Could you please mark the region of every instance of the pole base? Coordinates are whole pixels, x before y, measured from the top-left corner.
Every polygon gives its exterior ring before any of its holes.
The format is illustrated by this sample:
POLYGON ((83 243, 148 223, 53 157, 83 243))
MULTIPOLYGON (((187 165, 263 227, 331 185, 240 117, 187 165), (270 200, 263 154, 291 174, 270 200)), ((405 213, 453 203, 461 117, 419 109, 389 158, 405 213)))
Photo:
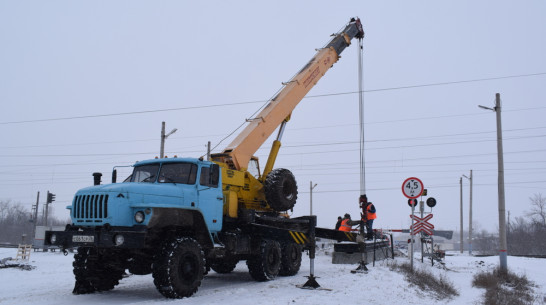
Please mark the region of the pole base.
POLYGON ((297 287, 304 289, 315 289, 320 288, 320 286, 316 280, 316 277, 313 275, 309 275, 311 276, 305 276, 309 279, 308 280, 305 284, 297 287))
POLYGON ((351 273, 368 273, 369 270, 368 269, 364 261, 362 261, 358 264, 360 265, 354 270, 351 270, 351 273))

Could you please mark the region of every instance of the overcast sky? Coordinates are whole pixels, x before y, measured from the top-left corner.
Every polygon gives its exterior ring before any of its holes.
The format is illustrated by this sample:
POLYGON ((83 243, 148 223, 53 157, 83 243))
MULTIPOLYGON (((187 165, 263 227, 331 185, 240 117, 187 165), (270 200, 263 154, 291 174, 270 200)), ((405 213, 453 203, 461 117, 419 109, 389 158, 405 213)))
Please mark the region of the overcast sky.
MULTIPOLYGON (((419 177, 437 202, 431 222, 439 229, 459 230, 460 224, 460 177, 474 172, 474 227, 495 231, 498 225, 496 113, 481 109, 477 105, 494 106, 496 92, 501 94, 506 190, 506 208, 512 221, 530 209, 529 198, 538 193, 546 194, 546 92, 546 1, 342 1, 335 4, 330 1, 0 1, 0 200, 10 200, 31 207, 40 191, 40 204, 44 203, 47 190, 57 195, 54 205, 56 217, 68 218, 67 206, 78 189, 92 184, 92 172, 102 172, 107 183, 114 165, 127 165, 159 155, 161 122, 179 130, 166 140, 166 154, 197 158, 206 153, 207 140, 220 152, 233 137, 220 142, 255 112, 323 46, 352 17, 360 17, 364 27, 364 72, 366 193, 378 210, 377 228, 408 228, 410 210, 400 188, 406 177, 419 177)), ((310 181, 317 185, 313 192, 313 210, 321 227, 333 227, 337 216, 347 212, 358 216, 359 176, 358 51, 356 40, 294 111, 283 137, 283 145, 276 166, 292 170, 298 181, 299 195, 293 216, 308 215, 310 181)), ((469 181, 463 177, 464 227, 468 227, 469 181)), ((271 139, 256 153, 265 165, 271 139)))

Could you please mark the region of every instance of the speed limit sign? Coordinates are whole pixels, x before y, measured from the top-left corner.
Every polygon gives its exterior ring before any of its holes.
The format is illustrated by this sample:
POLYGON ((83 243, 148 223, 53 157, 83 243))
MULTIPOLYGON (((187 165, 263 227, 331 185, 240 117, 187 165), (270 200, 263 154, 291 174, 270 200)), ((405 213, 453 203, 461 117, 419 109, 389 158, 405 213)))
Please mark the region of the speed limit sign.
POLYGON ((420 179, 413 177, 412 177, 405 180, 402 185, 402 191, 404 195, 408 198, 413 199, 420 197, 422 195, 424 188, 422 181, 420 179))

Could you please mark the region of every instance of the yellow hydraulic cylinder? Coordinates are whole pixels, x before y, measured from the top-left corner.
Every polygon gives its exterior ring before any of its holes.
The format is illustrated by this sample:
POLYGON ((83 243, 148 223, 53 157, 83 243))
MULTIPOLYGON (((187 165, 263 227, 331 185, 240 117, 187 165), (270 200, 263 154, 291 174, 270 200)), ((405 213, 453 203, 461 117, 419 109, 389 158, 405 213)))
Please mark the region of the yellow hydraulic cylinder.
POLYGON ((270 153, 263 172, 262 178, 262 182, 264 182, 267 176, 272 170, 279 151, 281 146, 281 142, 279 140, 275 140, 272 145, 270 153))

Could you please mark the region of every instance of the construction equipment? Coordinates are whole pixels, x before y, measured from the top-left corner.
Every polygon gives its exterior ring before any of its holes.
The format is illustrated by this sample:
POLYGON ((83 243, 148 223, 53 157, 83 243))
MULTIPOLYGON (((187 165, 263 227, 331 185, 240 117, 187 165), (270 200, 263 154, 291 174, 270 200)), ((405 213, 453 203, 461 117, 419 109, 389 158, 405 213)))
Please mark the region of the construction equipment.
POLYGON ((292 111, 307 93, 338 59, 340 54, 354 38, 363 39, 364 33, 359 19, 353 19, 295 75, 232 142, 222 153, 212 155, 210 160, 191 158, 163 158, 135 162, 132 175, 122 183, 117 183, 117 170, 112 171, 112 184, 100 185, 100 179, 95 179, 95 185, 78 191, 70 208, 72 223, 63 231, 47 231, 46 244, 64 248, 79 247, 73 264, 76 283, 73 293, 80 294, 114 289, 127 268, 132 274, 152 274, 157 290, 167 298, 189 297, 196 292, 205 274, 211 269, 219 273, 230 273, 239 261, 245 260, 252 278, 259 281, 271 280, 278 275, 293 276, 300 270, 302 250, 309 250, 310 257, 314 258, 316 216, 289 218, 285 213, 294 207, 298 192, 295 178, 288 169, 272 169, 281 144, 281 138, 292 111), (262 173, 254 153, 278 127, 279 131, 262 173))

